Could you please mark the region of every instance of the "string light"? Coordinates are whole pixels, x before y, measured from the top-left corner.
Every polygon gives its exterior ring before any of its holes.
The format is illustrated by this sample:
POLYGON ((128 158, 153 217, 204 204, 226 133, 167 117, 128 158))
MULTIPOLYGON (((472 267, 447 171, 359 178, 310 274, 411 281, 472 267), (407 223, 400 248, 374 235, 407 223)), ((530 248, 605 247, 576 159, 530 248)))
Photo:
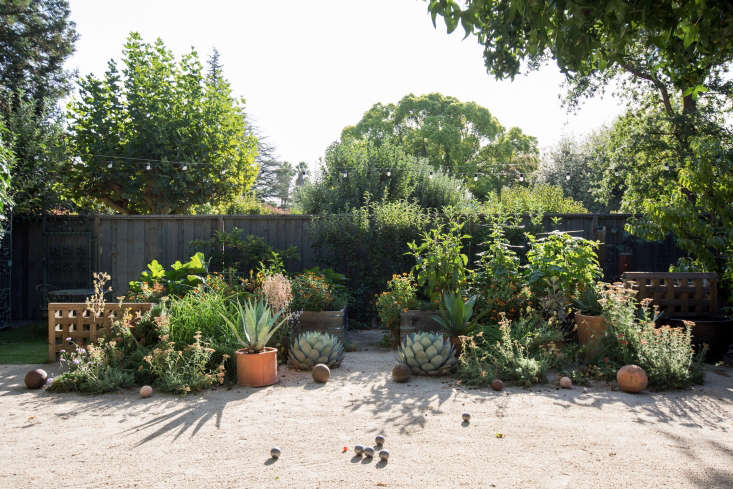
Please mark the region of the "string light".
POLYGON ((433 171, 430 171, 429 175, 429 179, 432 179, 433 177, 433 171))
POLYGON ((113 167, 113 163, 110 161, 107 166, 107 168, 111 169, 113 167))
POLYGON ((617 169, 614 173, 616 177, 617 175, 617 178, 620 174, 620 173, 617 169))
POLYGON ((669 165, 665 164, 664 166, 664 170, 667 171, 669 171, 670 167, 669 169, 669 165))
POLYGON ((571 177, 568 173, 565 178, 567 180, 565 181, 570 181, 571 179, 571 177))
POLYGON ((478 174, 476 173, 474 173, 473 180, 475 182, 479 181, 478 180, 478 174))
POLYGON ((220 173, 221 173, 221 174, 223 177, 226 173, 226 169, 222 169, 220 173))
POLYGON ((520 173, 519 177, 519 181, 522 182, 524 181, 524 177, 523 173, 520 173))
POLYGON ((391 177, 391 170, 387 170, 386 175, 387 177, 391 177))
POLYGON ((182 167, 182 170, 185 171, 188 169, 188 165, 186 164, 185 163, 182 167))
POLYGON ((347 178, 348 177, 348 173, 345 169, 342 174, 343 178, 347 178))
POLYGON ((150 171, 151 169, 151 165, 149 161, 146 165, 146 170, 150 171))

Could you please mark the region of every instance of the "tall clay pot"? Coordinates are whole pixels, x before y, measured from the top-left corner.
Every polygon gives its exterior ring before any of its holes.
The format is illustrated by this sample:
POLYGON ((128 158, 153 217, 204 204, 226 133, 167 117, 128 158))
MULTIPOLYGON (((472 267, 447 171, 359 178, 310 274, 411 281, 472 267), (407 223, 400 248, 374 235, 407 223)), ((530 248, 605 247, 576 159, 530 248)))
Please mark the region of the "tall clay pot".
POLYGON ((277 348, 266 347, 261 352, 255 353, 250 353, 245 349, 235 351, 236 357, 237 382, 239 386, 253 387, 258 387, 271 385, 275 383, 277 375, 277 348))
POLYGON ((575 317, 579 344, 586 346, 586 358, 590 358, 598 354, 600 350, 600 339, 604 336, 606 329, 606 324, 602 316, 586 316, 576 312, 575 317))

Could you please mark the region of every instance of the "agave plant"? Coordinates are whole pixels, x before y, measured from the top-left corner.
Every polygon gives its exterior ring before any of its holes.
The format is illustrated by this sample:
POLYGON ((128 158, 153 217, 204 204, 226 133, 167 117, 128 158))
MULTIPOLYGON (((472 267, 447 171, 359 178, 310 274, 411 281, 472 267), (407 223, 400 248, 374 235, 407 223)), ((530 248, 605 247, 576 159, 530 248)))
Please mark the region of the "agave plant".
POLYGON ((461 295, 448 292, 443 295, 441 305, 440 316, 433 316, 433 319, 445 329, 447 334, 454 337, 466 335, 469 333, 469 323, 477 297, 474 296, 465 301, 461 295))
POLYGON ((315 331, 306 331, 292 340, 289 349, 289 359, 288 363, 291 367, 302 370, 308 370, 312 369, 314 365, 321 363, 326 365, 331 368, 338 367, 342 360, 344 355, 342 342, 337 338, 331 334, 315 331))
POLYGON ((440 334, 427 332, 418 332, 406 336, 403 340, 398 351, 398 358, 400 362, 408 366, 415 375, 429 375, 434 376, 447 374, 456 365, 456 359, 453 347, 450 342, 440 334))
POLYGON ((597 287, 593 285, 587 285, 581 296, 573 301, 574 307, 579 310, 580 313, 587 316, 600 316, 602 313, 602 307, 599 301, 601 297, 597 287))
POLYGON ((236 319, 233 320, 220 312, 220 314, 230 329, 249 353, 256 353, 263 350, 274 333, 286 322, 287 318, 279 319, 283 311, 280 311, 273 315, 271 309, 264 300, 258 298, 253 300, 248 299, 243 307, 238 300, 237 305, 236 319))

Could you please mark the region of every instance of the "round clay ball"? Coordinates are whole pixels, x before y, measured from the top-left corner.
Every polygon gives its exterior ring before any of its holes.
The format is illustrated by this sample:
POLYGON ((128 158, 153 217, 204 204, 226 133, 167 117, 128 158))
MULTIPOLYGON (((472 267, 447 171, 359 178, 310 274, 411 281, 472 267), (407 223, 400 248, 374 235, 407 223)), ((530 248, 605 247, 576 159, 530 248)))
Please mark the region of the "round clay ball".
POLYGON ((141 398, 148 398, 152 395, 153 391, 152 387, 147 385, 140 387, 140 389, 139 394, 141 398))
POLYGON ((275 459, 279 458, 281 454, 281 450, 278 448, 277 447, 273 447, 272 449, 271 447, 270 453, 271 457, 275 459))
POLYGON ((559 381, 560 386, 565 389, 569 389, 573 387, 572 380, 568 377, 561 377, 559 381))
POLYGON ((502 391, 504 388, 504 384, 502 380, 497 378, 497 379, 492 380, 491 385, 492 389, 498 391, 502 391))
POLYGON ((42 369, 35 369, 28 372, 25 376, 24 381, 27 388, 32 389, 38 389, 45 385, 47 378, 47 373, 42 369))
POLYGON ((648 377, 645 371, 640 367, 636 365, 627 365, 620 368, 617 373, 617 381, 620 389, 625 392, 630 393, 636 393, 640 392, 646 388, 648 384, 648 377))
POLYGON ((312 374, 313 379, 315 382, 324 383, 328 381, 330 376, 330 370, 328 366, 324 364, 318 364, 313 367, 312 374))
POLYGON ((400 383, 404 383, 408 381, 410 377, 410 368, 403 364, 400 364, 395 366, 392 370, 392 377, 395 382, 400 383))

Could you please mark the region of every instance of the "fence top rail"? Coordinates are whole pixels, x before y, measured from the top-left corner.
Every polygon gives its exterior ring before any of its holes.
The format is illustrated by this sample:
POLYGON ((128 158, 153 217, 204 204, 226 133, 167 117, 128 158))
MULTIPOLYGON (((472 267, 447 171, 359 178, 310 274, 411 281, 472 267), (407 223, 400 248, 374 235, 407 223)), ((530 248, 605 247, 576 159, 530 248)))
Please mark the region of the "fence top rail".
POLYGON ((96 215, 102 220, 204 220, 221 219, 264 220, 282 219, 283 220, 311 220, 312 216, 308 215, 240 215, 230 214, 208 215, 154 215, 96 215))
POLYGON ((622 275, 622 279, 627 280, 632 280, 639 279, 643 280, 648 279, 673 279, 686 280, 702 279, 717 280, 718 276, 717 273, 711 272, 707 273, 699 272, 624 272, 622 275))

